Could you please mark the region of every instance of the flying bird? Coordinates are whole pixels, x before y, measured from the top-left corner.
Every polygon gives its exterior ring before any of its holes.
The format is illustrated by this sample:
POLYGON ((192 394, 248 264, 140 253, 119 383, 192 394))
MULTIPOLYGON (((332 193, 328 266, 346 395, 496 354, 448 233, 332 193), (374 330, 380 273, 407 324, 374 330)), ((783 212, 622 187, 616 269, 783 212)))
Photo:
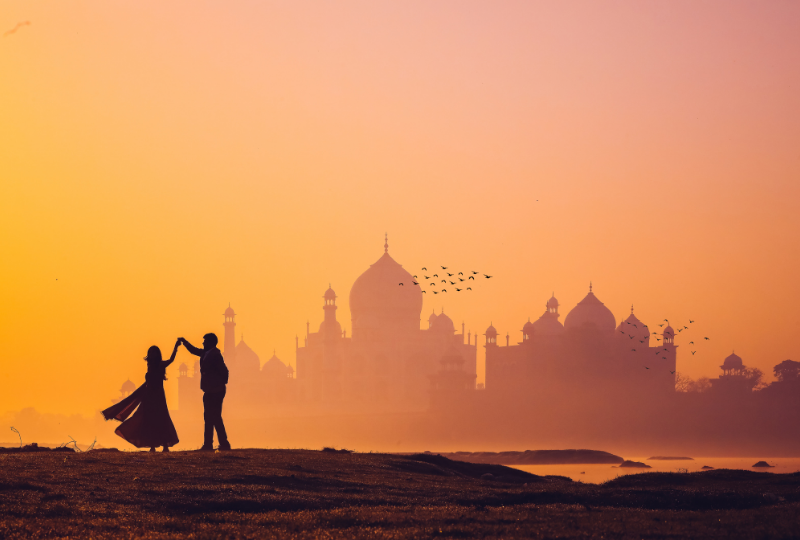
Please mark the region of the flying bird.
POLYGON ((448 290, 444 289, 440 292, 448 292, 446 291, 448 290))
POLYGON ((427 271, 427 268, 426 267, 422 267, 421 270, 427 271))
POLYGON ((666 357, 662 357, 662 359, 666 359, 666 357))
POLYGON ((425 293, 428 291, 423 290, 420 292, 425 293))
POLYGON ((429 276, 425 276, 424 275, 425 279, 430 279, 430 277, 429 276))
POLYGON ((671 374, 674 374, 676 372, 674 371, 670 371, 671 374))
POLYGON ((429 286, 435 286, 435 283, 430 283, 429 286))
POLYGON ((399 283, 400 286, 404 286, 404 284, 403 283, 399 283))
POLYGON ((442 279, 441 282, 443 283, 447 283, 447 280, 446 279, 442 279))
POLYGON ((459 272, 458 275, 463 275, 463 272, 459 272))
POLYGON ((480 273, 476 271, 472 271, 473 274, 478 274, 480 273))
POLYGON ((439 277, 438 274, 433 274, 433 277, 437 277, 438 278, 439 277))
POLYGON ((663 327, 664 325, 665 324, 660 324, 659 327, 663 327))
POLYGON ((419 283, 417 282, 413 282, 414 285, 419 285, 419 283))
POLYGON ((691 320, 688 322, 692 323, 695 321, 691 320))
POLYGON ((472 290, 472 288, 471 287, 467 287, 466 291, 467 290, 472 290))
POLYGON ((468 280, 469 279, 470 279, 474 280, 474 276, 469 276, 468 280))
POLYGON ((456 288, 456 291, 460 291, 459 292, 463 289, 456 288))
POLYGON ((438 294, 438 292, 437 291, 433 291, 434 294, 438 294))
POLYGON ((691 353, 693 356, 696 352, 697 351, 691 351, 691 353))
POLYGON ((692 341, 690 341, 690 344, 694 344, 694 342, 692 341))
POLYGON ((460 282, 461 280, 461 282, 466 281, 462 278, 458 278, 460 282))
POLYGON ((494 276, 491 276, 484 274, 484 277, 488 279, 494 276))
POLYGON ((442 269, 445 270, 449 267, 447 267, 441 266, 442 269))
POLYGON ((649 370, 650 368, 646 366, 645 367, 644 365, 645 369, 649 370))
POLYGON ((452 276, 455 274, 449 273, 447 273, 448 276, 452 276))
POLYGON ((703 338, 706 340, 710 340, 710 338, 706 337, 703 338))
POLYGON ((417 275, 413 275, 412 277, 417 278, 418 276, 417 275))
POLYGON ((455 282, 451 281, 448 282, 452 285, 455 285, 455 282))
POLYGON ((631 350, 635 352, 637 350, 635 348, 631 350))

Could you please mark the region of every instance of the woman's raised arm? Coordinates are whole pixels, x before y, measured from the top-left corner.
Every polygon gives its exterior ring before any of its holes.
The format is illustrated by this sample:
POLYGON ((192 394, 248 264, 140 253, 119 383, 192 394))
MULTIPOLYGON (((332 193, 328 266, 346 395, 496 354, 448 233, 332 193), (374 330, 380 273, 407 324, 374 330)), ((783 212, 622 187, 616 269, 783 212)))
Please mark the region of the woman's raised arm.
POLYGON ((163 364, 165 368, 174 362, 175 358, 177 354, 177 351, 180 345, 180 340, 178 340, 175 345, 171 356, 168 360, 164 361, 163 364))

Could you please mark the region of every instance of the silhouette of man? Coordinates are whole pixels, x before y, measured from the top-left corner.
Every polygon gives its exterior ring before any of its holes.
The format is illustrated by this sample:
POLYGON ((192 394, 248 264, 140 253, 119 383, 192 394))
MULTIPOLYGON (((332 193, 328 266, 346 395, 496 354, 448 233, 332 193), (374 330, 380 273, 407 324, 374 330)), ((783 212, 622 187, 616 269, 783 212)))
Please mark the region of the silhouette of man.
POLYGON ((190 353, 200 357, 201 387, 204 393, 203 397, 205 430, 204 435, 204 443, 200 450, 208 451, 213 450, 213 436, 216 429, 219 446, 219 450, 230 450, 231 446, 228 440, 221 414, 225 395, 229 372, 222 355, 217 347, 218 339, 216 335, 211 332, 203 336, 203 349, 196 348, 184 338, 179 338, 180 341, 190 353))

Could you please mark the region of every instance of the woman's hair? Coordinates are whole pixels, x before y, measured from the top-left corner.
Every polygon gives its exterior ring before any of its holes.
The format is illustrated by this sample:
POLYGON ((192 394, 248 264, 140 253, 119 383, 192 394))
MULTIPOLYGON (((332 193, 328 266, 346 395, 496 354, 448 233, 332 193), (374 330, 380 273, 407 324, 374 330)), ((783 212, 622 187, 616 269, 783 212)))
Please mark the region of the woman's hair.
MULTIPOLYGON (((157 368, 161 368, 161 364, 163 360, 161 352, 159 346, 151 346, 148 350, 147 355, 144 359, 147 361, 149 369, 157 368)), ((165 373, 164 374, 164 380, 167 380, 165 373)))

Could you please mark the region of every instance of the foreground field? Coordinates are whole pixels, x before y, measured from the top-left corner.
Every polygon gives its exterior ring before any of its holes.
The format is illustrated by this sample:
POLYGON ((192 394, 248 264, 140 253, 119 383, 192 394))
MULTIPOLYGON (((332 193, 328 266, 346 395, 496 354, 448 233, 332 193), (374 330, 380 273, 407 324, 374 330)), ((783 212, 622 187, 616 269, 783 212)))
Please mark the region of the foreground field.
POLYGON ((0 538, 82 537, 91 538, 413 538, 437 537, 484 538, 535 537, 676 538, 681 537, 800 538, 800 473, 780 475, 764 473, 718 470, 693 474, 649 473, 625 476, 601 485, 581 484, 559 477, 540 477, 502 466, 464 463, 432 455, 351 454, 300 450, 241 450, 225 453, 180 452, 161 454, 111 452, 0 454, 0 538))

